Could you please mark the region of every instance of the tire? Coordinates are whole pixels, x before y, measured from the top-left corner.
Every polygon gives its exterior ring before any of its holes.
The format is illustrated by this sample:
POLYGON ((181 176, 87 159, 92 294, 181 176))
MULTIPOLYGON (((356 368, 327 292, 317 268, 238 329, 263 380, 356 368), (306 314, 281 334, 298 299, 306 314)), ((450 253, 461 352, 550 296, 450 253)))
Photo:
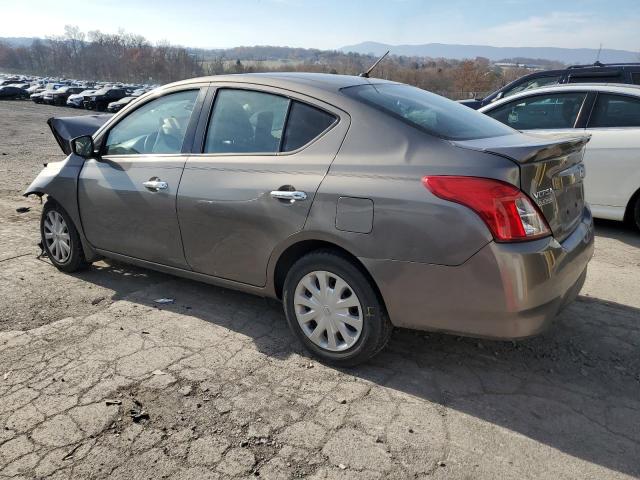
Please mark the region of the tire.
POLYGON ((633 209, 632 216, 633 225, 637 228, 636 229, 640 230, 640 195, 636 198, 635 203, 635 205, 633 209))
POLYGON ((42 247, 50 260, 56 268, 62 271, 70 273, 85 268, 88 264, 85 259, 80 239, 78 232, 66 211, 54 201, 48 200, 44 206, 41 218, 40 226, 42 247))
POLYGON ((309 352, 323 362, 339 367, 351 367, 367 361, 385 347, 393 329, 384 307, 368 277, 344 255, 328 250, 320 250, 306 255, 297 261, 291 268, 286 277, 283 288, 283 301, 286 318, 290 328, 309 352), (347 308, 335 308, 337 300, 345 305, 358 305, 347 308), (321 282, 329 287, 325 292, 332 292, 322 296, 321 282), (311 303, 318 308, 310 308, 311 303), (344 323, 341 319, 349 320, 344 323))

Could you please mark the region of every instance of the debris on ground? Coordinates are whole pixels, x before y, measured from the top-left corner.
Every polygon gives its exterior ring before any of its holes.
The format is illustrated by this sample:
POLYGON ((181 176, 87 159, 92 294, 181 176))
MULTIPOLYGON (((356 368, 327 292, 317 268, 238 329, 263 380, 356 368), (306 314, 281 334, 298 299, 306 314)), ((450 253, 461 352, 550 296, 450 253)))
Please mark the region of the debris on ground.
POLYGON ((163 375, 167 375, 167 372, 165 372, 161 370, 154 370, 152 373, 152 375, 156 376, 163 375))
POLYGON ((26 213, 30 211, 31 209, 31 207, 18 207, 17 209, 16 207, 16 212, 19 213, 26 213))
POLYGON ((121 405, 122 403, 122 401, 118 399, 107 399, 106 398, 105 403, 107 406, 116 405, 121 405))
POLYGON ((75 453, 82 445, 83 444, 79 443, 63 457, 62 456, 62 460, 67 460, 72 458, 75 453))
POLYGON ((154 302, 160 304, 171 304, 175 303, 175 299, 171 298, 157 298, 159 299, 155 299, 154 302))
POLYGON ((134 423, 138 423, 143 420, 148 420, 149 416, 147 412, 143 409, 142 405, 139 401, 134 399, 134 407, 130 409, 130 416, 134 423))
POLYGON ((187 396, 191 394, 192 390, 192 386, 190 385, 186 385, 178 390, 178 392, 184 396, 187 396))

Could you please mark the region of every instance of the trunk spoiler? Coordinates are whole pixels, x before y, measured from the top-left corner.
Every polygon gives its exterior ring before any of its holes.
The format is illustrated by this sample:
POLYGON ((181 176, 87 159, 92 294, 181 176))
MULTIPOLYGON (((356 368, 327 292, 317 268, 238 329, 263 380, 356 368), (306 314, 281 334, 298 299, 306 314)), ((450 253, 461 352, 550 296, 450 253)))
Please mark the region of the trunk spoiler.
POLYGON ((495 154, 515 160, 521 164, 543 161, 552 158, 566 155, 584 148, 591 138, 589 134, 578 135, 570 134, 561 134, 550 136, 541 136, 529 134, 520 134, 501 137, 463 141, 454 141, 453 144, 459 147, 495 154))
POLYGON ((100 115, 91 115, 67 117, 52 117, 46 120, 56 140, 63 152, 68 156, 71 152, 70 139, 85 135, 90 135, 96 132, 106 121, 110 119, 113 115, 109 114, 102 114, 100 115))

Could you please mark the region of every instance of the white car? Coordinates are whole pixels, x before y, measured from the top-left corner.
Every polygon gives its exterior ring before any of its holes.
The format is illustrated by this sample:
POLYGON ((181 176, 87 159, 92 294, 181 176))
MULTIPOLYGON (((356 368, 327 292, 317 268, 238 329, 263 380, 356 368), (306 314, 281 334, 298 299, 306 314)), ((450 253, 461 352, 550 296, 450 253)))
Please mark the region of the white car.
POLYGON ((585 188, 586 201, 591 205, 594 217, 621 221, 626 219, 634 222, 640 229, 640 86, 605 84, 568 84, 529 90, 503 99, 484 107, 480 111, 518 130, 545 135, 563 133, 588 133, 592 135, 585 152, 584 163, 586 167, 585 188))
POLYGON ((96 89, 89 89, 81 92, 77 94, 73 94, 68 97, 66 103, 67 106, 78 108, 82 108, 83 104, 84 98, 89 96, 95 93, 96 89))

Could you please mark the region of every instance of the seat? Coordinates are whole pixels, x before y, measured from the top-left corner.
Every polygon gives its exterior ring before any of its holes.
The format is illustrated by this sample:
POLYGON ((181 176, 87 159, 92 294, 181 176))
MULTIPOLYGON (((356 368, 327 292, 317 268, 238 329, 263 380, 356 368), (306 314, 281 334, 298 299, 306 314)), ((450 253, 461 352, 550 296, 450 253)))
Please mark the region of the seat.
POLYGON ((264 111, 257 114, 257 118, 255 131, 254 142, 255 152, 274 152, 278 150, 278 146, 279 140, 272 135, 274 113, 271 111, 264 111))
POLYGON ((249 119, 249 115, 238 102, 231 100, 227 100, 218 107, 217 106, 213 116, 214 121, 207 140, 206 151, 215 153, 234 152, 244 152, 251 151, 254 138, 254 131, 249 119))
POLYGON ((578 102, 574 100, 565 100, 562 105, 562 115, 566 125, 570 125, 569 128, 573 128, 577 117, 577 110, 579 106, 578 102))

